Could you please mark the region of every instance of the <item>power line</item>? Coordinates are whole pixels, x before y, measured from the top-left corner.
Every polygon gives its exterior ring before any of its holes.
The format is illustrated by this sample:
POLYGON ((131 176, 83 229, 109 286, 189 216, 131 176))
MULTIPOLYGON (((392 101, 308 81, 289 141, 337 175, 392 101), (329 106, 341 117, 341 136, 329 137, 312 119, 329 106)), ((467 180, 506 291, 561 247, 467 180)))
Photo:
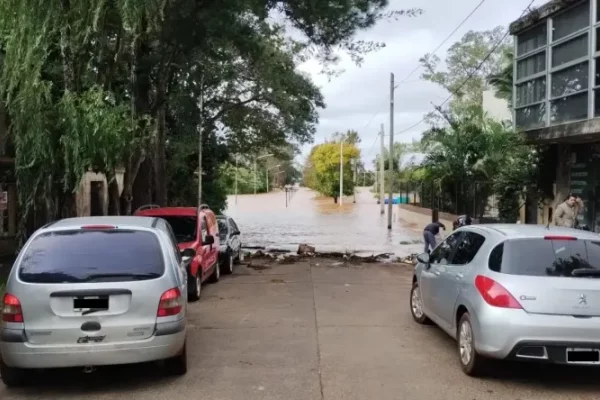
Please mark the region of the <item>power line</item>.
MULTIPOLYGON (((429 54, 435 55, 436 52, 455 34, 470 18, 483 4, 487 0, 482 0, 467 16, 437 47, 429 54)), ((421 66, 420 64, 412 71, 400 82, 394 87, 397 88, 400 84, 405 83, 407 79, 411 77, 421 66)))
MULTIPOLYGON (((491 50, 484 58, 479 64, 467 77, 455 91, 442 103, 438 106, 440 107, 444 105, 460 92, 460 91, 469 80, 472 79, 476 72, 478 72, 484 64, 498 48, 504 41, 509 34, 508 30, 503 36, 494 46, 491 50)), ((414 128, 424 122, 426 118, 425 117, 418 122, 410 127, 403 130, 394 134, 401 134, 406 132, 414 128)), ((524 16, 527 11, 528 11, 535 0, 531 0, 531 1, 521 15, 520 18, 524 16)))
MULTIPOLYGON (((429 54, 435 55, 436 52, 455 34, 483 4, 487 0, 482 0, 467 16, 434 50, 429 54)), ((407 79, 411 77, 421 66, 420 63, 413 71, 404 78, 401 82, 397 84, 394 88, 396 88, 401 84, 406 83, 407 79)), ((377 110, 373 115, 367 123, 363 128, 363 130, 367 128, 371 123, 381 112, 377 110)))

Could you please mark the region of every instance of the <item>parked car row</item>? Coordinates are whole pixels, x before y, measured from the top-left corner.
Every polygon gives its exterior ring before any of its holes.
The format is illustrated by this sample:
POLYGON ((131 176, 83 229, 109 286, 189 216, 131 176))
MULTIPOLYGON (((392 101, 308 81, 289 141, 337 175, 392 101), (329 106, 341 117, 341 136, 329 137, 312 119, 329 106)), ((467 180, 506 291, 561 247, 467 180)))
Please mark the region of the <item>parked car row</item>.
POLYGON ((173 374, 185 374, 187 370, 186 338, 188 301, 200 300, 202 285, 206 282, 218 282, 221 272, 233 273, 233 263, 241 257, 240 231, 232 218, 217 216, 207 207, 164 207, 148 206, 137 210, 134 216, 69 218, 49 224, 35 232, 22 249, 9 275, 4 296, 0 332, 0 375, 6 386, 18 386, 24 384, 29 369, 47 368, 82 367, 88 373, 100 366, 164 360, 167 371, 173 374))
POLYGON ((600 276, 600 239, 597 234, 575 229, 529 225, 498 225, 467 225, 452 233, 429 254, 420 254, 415 268, 410 299, 410 310, 415 321, 420 324, 434 323, 458 341, 457 351, 462 369, 468 376, 488 373, 491 359, 593 366, 600 366, 600 342, 598 335, 600 316, 600 287, 597 280, 600 276))

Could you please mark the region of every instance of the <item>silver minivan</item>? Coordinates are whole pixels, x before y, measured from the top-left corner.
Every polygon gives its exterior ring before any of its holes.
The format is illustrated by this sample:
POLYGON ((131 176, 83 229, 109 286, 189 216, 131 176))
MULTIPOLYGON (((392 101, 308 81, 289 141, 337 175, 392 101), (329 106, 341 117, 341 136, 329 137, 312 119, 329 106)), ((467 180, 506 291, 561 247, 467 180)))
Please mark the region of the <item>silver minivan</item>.
POLYGON ((9 275, 3 300, 2 323, 0 330, 0 375, 6 386, 18 386, 26 381, 28 369, 78 367, 91 371, 97 366, 137 363, 164 360, 170 374, 183 374, 187 372, 186 339, 187 279, 172 230, 164 220, 158 218, 121 216, 123 217, 89 217, 65 219, 48 225, 35 232, 22 249, 9 275))

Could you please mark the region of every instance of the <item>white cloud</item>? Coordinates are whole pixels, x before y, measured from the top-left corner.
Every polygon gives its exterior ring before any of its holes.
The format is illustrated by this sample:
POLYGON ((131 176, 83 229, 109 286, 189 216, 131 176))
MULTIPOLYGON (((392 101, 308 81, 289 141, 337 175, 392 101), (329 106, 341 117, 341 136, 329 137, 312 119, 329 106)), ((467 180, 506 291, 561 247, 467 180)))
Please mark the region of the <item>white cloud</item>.
MULTIPOLYGON (((360 33, 357 39, 386 42, 386 47, 378 52, 367 56, 361 68, 344 56, 338 67, 346 71, 342 75, 331 80, 320 74, 321 66, 315 61, 310 61, 300 66, 301 70, 310 74, 315 82, 322 90, 327 107, 320 112, 320 121, 314 143, 319 143, 336 131, 357 130, 361 136, 363 160, 368 167, 372 166, 372 161, 379 150, 379 142, 376 138, 382 122, 385 126, 386 135, 389 131, 389 97, 390 73, 394 72, 397 83, 401 81, 417 67, 419 58, 436 48, 477 5, 481 0, 462 0, 455 2, 443 0, 429 0, 424 6, 422 1, 412 0, 391 0, 389 9, 394 10, 420 7, 424 9, 424 14, 414 18, 402 18, 394 22, 383 21, 369 31, 360 33)), ((448 93, 436 85, 420 80, 421 68, 395 90, 394 132, 400 132, 410 127, 422 119, 424 115, 432 110, 432 103, 439 104, 448 97, 448 93)), ((508 0, 504 2, 487 0, 437 53, 443 59, 448 47, 457 41, 469 30, 488 30, 500 25, 507 26, 521 15, 530 0, 508 0)), ((408 142, 419 138, 426 125, 422 124, 400 135, 394 135, 397 141, 408 142)), ((304 160, 311 146, 305 146, 300 160, 304 160)), ((544 0, 536 0, 534 6, 544 4, 544 0)), ((386 146, 389 140, 386 136, 386 146)))

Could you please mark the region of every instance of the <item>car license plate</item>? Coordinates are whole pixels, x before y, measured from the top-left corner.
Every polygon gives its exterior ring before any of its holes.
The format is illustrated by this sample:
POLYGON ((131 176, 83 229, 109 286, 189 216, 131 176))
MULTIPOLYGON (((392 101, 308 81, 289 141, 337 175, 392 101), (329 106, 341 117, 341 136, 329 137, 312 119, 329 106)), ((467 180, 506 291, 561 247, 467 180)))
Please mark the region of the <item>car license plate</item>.
POLYGON ((600 364, 600 349, 576 348, 567 348, 566 353, 566 359, 567 363, 578 364, 600 364))

